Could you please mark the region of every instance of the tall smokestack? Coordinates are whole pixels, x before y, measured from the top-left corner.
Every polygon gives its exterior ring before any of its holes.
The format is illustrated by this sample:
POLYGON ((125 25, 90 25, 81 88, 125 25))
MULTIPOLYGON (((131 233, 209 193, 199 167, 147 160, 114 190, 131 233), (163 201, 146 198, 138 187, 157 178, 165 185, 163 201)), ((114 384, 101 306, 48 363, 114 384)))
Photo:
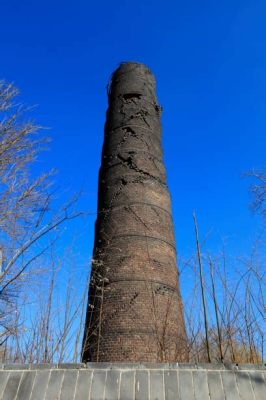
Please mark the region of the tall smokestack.
POLYGON ((169 192, 166 183, 165 168, 162 161, 160 107, 157 102, 155 91, 155 80, 149 69, 143 64, 128 62, 120 65, 113 75, 109 87, 108 99, 109 105, 107 113, 101 166, 99 176, 98 212, 95 230, 95 238, 87 315, 83 344, 83 361, 172 362, 186 360, 187 347, 181 299, 179 289, 174 235, 169 192))

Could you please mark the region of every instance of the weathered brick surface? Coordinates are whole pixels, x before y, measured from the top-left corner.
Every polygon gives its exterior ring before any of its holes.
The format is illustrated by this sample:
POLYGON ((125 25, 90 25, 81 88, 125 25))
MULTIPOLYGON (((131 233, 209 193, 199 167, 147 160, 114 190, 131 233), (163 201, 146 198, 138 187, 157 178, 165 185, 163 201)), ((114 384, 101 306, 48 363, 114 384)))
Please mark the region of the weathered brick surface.
POLYGON ((170 208, 170 197, 166 186, 159 183, 158 181, 149 179, 145 176, 136 178, 131 174, 123 177, 111 179, 105 190, 105 195, 101 198, 99 198, 99 213, 109 213, 108 204, 112 203, 112 210, 119 206, 127 206, 130 204, 148 204, 154 207, 159 207, 169 212, 170 208), (122 189, 118 191, 116 187, 122 185, 122 189), (120 182, 127 182, 126 185, 120 182))
POLYGON ((89 361, 146 361, 153 362, 164 361, 169 362, 186 360, 186 338, 184 326, 182 304, 179 291, 174 234, 172 220, 170 198, 166 182, 165 166, 162 161, 160 107, 157 103, 154 77, 145 65, 134 63, 127 63, 122 65, 114 72, 109 89, 109 106, 107 112, 101 167, 99 174, 98 214, 95 226, 95 240, 87 317, 84 341, 85 352, 82 360, 89 361))

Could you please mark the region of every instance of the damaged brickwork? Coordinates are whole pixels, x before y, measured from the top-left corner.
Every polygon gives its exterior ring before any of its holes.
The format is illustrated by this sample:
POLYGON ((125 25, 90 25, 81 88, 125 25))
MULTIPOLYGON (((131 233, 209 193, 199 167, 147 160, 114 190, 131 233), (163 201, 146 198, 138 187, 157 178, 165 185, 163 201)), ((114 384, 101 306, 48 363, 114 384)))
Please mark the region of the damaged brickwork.
POLYGON ((169 192, 167 187, 165 170, 162 158, 161 135, 161 108, 158 104, 155 92, 155 79, 147 67, 137 63, 123 63, 113 74, 108 90, 109 107, 107 111, 101 168, 99 174, 98 213, 95 228, 95 239, 86 323, 83 344, 83 361, 120 362, 165 362, 186 361, 187 349, 182 306, 179 289, 174 236, 169 192))

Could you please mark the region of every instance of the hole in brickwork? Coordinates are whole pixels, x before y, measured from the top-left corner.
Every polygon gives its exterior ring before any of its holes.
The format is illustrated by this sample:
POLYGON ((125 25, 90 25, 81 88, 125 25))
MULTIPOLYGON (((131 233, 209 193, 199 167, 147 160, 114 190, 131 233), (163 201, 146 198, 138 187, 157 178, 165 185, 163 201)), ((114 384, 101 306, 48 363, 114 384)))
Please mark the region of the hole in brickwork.
POLYGON ((159 294, 163 295, 168 294, 174 292, 172 291, 174 290, 166 285, 161 284, 157 285, 154 292, 156 293, 154 294, 159 294))
POLYGON ((137 137, 137 135, 132 128, 128 127, 126 127, 122 129, 124 133, 137 137))
POLYGON ((135 99, 140 99, 142 95, 140 93, 136 93, 134 92, 132 93, 128 93, 123 95, 123 99, 126 101, 133 101, 135 99))
POLYGON ((161 106, 155 103, 154 106, 155 110, 158 115, 160 115, 162 111, 163 110, 161 106))
POLYGON ((133 296, 130 301, 130 304, 134 304, 133 303, 137 297, 138 297, 139 293, 135 292, 133 296))

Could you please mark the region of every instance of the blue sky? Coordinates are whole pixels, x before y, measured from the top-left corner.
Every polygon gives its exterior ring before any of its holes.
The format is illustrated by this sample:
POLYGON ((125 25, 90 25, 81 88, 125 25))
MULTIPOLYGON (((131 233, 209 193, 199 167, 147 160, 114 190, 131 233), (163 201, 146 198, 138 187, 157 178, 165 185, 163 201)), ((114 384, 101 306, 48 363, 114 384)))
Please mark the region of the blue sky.
MULTIPOLYGON (((55 1, 2 0, 0 7, 1 22, 0 27, 1 56, 0 77, 13 82, 21 91, 21 99, 29 105, 38 104, 33 114, 37 122, 50 128, 48 132, 53 138, 50 151, 41 157, 37 166, 42 171, 54 167, 58 169, 57 186, 73 191, 83 188, 85 193, 81 203, 82 208, 92 212, 96 210, 98 174, 107 101, 105 88, 111 73, 121 61, 132 60, 146 63, 156 75, 158 99, 163 107, 163 147, 172 202, 178 252, 186 257, 194 246, 192 211, 196 211, 203 236, 212 228, 209 246, 212 251, 219 248, 221 238, 226 238, 230 251, 236 255, 248 251, 260 225, 260 220, 249 211, 248 180, 241 177, 244 172, 265 165, 266 123, 265 115, 266 101, 266 4, 264 0, 185 1, 110 1, 94 2, 78 0, 74 1, 55 1)), ((94 216, 75 224, 82 243, 79 251, 86 257, 91 253, 93 241, 94 216)))

